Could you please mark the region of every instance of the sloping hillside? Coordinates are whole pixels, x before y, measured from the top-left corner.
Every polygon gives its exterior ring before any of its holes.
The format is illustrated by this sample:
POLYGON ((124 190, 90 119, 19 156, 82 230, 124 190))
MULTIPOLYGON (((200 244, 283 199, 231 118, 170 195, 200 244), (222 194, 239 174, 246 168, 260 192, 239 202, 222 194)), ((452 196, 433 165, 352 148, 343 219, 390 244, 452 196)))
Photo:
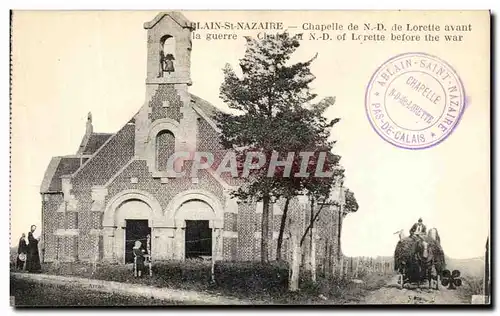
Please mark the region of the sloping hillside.
POLYGON ((446 257, 447 267, 450 271, 457 269, 461 272, 462 276, 476 277, 481 278, 484 276, 484 257, 480 257, 467 259, 457 259, 446 257))

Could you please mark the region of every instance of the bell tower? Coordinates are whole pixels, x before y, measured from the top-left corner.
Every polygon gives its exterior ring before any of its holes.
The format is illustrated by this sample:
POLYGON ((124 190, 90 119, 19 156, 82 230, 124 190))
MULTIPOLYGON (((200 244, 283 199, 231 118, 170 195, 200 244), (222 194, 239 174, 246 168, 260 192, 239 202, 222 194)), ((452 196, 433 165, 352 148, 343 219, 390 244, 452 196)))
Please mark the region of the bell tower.
POLYGON ((192 24, 180 12, 160 12, 152 21, 144 23, 144 27, 147 31, 147 65, 146 88, 146 101, 135 118, 136 131, 135 136, 135 151, 137 158, 146 160, 150 171, 155 178, 161 178, 166 181, 169 176, 166 167, 167 158, 175 152, 182 151, 194 151, 196 146, 197 115, 192 108, 190 95, 188 89, 191 84, 190 63, 192 44, 191 40, 192 24))
POLYGON ((147 65, 147 75, 146 84, 153 84, 170 83, 173 84, 184 84, 191 85, 190 70, 190 58, 192 46, 191 37, 192 25, 182 14, 175 12, 162 12, 155 17, 152 21, 144 23, 144 27, 147 31, 148 42, 147 65))

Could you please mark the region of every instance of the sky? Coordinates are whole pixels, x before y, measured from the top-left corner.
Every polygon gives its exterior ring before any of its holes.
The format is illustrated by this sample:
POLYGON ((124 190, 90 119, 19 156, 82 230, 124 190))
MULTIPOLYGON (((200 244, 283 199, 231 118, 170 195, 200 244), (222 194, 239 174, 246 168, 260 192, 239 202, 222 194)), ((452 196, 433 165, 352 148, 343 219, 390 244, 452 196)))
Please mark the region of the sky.
MULTIPOLYGON (((325 114, 330 118, 340 117, 341 121, 332 130, 337 143, 335 149, 346 171, 345 185, 354 192, 360 207, 357 213, 349 214, 345 219, 342 236, 343 252, 349 256, 392 255, 399 237, 393 233, 404 228, 407 232, 420 216, 428 228, 438 228, 445 254, 455 258, 469 258, 483 255, 490 221, 489 76, 489 26, 485 14, 420 13, 412 16, 407 13, 331 12, 242 12, 190 11, 183 14, 193 22, 220 21, 281 21, 286 25, 301 28, 304 23, 322 24, 359 22, 408 23, 472 24, 472 30, 465 35, 463 42, 375 42, 303 41, 292 61, 306 60, 319 53, 311 69, 316 78, 312 85, 313 91, 320 97, 335 96, 336 104, 325 114), (380 65, 398 53, 424 51, 443 59, 453 66, 464 84, 468 102, 463 118, 454 132, 438 146, 416 151, 398 148, 383 140, 371 127, 365 112, 364 97, 368 81, 380 65)), ((40 184, 52 156, 75 154, 83 136, 88 112, 92 112, 94 132, 115 132, 133 116, 145 101, 146 55, 146 33, 142 23, 152 20, 157 13, 153 11, 63 12, 25 12, 14 12, 13 29, 12 118, 12 181, 11 244, 17 244, 17 236, 28 231, 31 224, 39 224, 41 219, 40 184)), ((222 109, 227 108, 219 97, 219 88, 223 79, 222 68, 228 63, 236 67, 245 50, 243 35, 256 35, 255 31, 204 31, 199 32, 202 39, 194 39, 191 60, 192 92, 222 109), (205 40, 206 33, 237 33, 236 40, 205 40)))

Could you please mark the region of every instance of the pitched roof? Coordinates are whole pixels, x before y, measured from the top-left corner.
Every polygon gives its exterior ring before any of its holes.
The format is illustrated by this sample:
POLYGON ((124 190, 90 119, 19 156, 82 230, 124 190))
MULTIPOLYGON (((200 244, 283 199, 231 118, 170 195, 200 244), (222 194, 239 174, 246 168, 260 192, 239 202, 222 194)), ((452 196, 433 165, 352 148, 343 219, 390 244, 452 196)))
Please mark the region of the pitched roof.
POLYGON ((87 159, 87 157, 79 156, 67 156, 65 157, 53 157, 50 162, 45 173, 40 190, 41 193, 56 192, 62 192, 62 185, 61 176, 70 174, 77 170, 84 159, 87 159))
POLYGON ((96 152, 113 134, 107 133, 92 133, 89 138, 83 150, 82 150, 81 154, 86 155, 90 155, 96 152))
MULTIPOLYGON (((88 160, 115 134, 111 133, 90 133, 85 135, 78 151, 76 155, 72 155, 59 157, 53 157, 47 168, 40 188, 40 193, 53 193, 62 191, 62 185, 61 176, 73 174, 88 160)), ((197 96, 190 94, 191 99, 195 106, 204 113, 206 118, 211 121, 217 112, 222 112, 220 110, 207 101, 197 96)), ((127 123, 135 123, 136 114, 127 123)), ((211 125, 215 126, 213 120, 211 125)))
POLYGON ((207 101, 195 95, 191 94, 190 93, 191 100, 208 116, 212 118, 214 117, 217 112, 222 112, 222 111, 207 101))
POLYGON ((191 22, 184 17, 184 15, 178 12, 174 12, 170 11, 172 12, 162 12, 157 15, 152 21, 144 23, 144 28, 146 29, 150 29, 154 27, 158 22, 166 16, 170 16, 174 21, 182 27, 185 28, 192 28, 192 26, 191 22))

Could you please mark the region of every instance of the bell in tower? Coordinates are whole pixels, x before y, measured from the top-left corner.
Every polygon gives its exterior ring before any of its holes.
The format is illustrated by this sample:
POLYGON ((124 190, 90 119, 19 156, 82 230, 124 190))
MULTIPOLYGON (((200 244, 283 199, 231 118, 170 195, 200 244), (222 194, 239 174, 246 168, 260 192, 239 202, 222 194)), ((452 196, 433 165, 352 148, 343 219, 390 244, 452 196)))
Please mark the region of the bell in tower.
POLYGON ((192 23, 185 18, 181 13, 175 12, 161 12, 153 20, 144 24, 144 26, 148 31, 147 43, 148 51, 146 84, 182 84, 191 85, 190 73, 191 33, 193 29, 192 23))
POLYGON ((167 54, 167 56, 165 58, 165 67, 164 71, 170 73, 175 71, 174 67, 173 60, 175 60, 172 54, 167 54))
POLYGON ((168 147, 168 153, 179 151, 186 151, 196 148, 196 142, 197 114, 193 108, 191 95, 188 88, 192 84, 190 71, 192 43, 191 39, 194 25, 179 12, 161 12, 151 21, 144 23, 144 27, 147 31, 147 54, 146 103, 141 109, 135 119, 135 154, 142 159, 147 160, 148 170, 156 175, 167 176, 162 164, 158 169, 158 155, 163 159, 164 150, 155 150, 159 148, 166 148, 164 137, 168 137, 168 143, 174 147, 168 147), (161 138, 157 137, 162 130, 167 130, 172 132, 173 137, 164 134, 161 138))
POLYGON ((160 52, 160 70, 158 75, 158 79, 159 78, 163 77, 163 73, 166 72, 169 74, 175 71, 174 64, 174 62, 172 62, 176 59, 174 58, 173 54, 169 53, 165 55, 164 51, 162 49, 160 52))

